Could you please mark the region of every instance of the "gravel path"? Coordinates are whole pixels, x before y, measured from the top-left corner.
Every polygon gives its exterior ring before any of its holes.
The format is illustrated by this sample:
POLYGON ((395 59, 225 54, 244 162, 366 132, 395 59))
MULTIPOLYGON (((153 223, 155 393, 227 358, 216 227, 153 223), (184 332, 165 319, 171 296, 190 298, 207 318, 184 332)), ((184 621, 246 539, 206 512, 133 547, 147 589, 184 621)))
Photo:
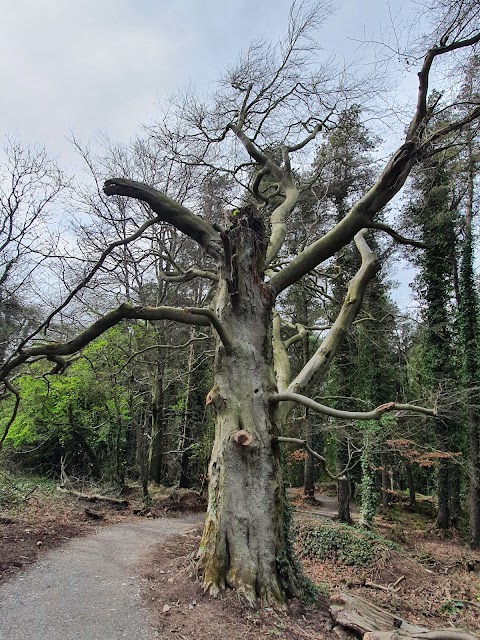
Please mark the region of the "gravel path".
POLYGON ((166 518, 115 525, 101 530, 95 534, 73 540, 58 550, 50 552, 30 569, 0 587, 0 640, 119 640, 125 638, 140 640, 152 640, 158 636, 148 622, 148 614, 142 604, 140 592, 141 580, 136 571, 136 565, 151 545, 186 532, 201 521, 201 516, 194 515, 174 519, 166 518))

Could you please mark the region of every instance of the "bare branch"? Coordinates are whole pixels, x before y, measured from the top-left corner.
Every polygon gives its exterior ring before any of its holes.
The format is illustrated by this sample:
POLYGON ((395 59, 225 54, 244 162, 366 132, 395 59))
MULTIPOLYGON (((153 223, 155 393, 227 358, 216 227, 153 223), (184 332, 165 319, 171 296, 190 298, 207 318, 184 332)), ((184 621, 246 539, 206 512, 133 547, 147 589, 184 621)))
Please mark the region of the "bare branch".
POLYGON ((158 275, 163 281, 169 282, 184 283, 198 277, 207 279, 215 282, 219 282, 219 275, 211 271, 196 268, 192 267, 184 271, 172 272, 166 272, 158 270, 158 275))
POLYGON ((0 451, 8 435, 10 429, 17 416, 18 410, 20 403, 20 394, 17 388, 12 385, 10 381, 4 379, 3 382, 5 386, 15 397, 15 402, 13 410, 11 415, 4 429, 2 436, 0 438, 0 451))
POLYGON ((318 403, 310 398, 296 393, 285 392, 273 395, 269 398, 272 403, 276 403, 284 401, 299 403, 313 410, 328 416, 341 419, 366 421, 364 420, 379 420, 385 413, 395 411, 408 411, 430 416, 437 416, 437 409, 431 409, 414 405, 391 402, 383 404, 371 411, 367 412, 362 412, 346 411, 337 409, 318 403))
POLYGON ((285 341, 285 348, 288 350, 289 347, 303 339, 308 332, 308 331, 304 326, 299 323, 298 322, 295 326, 296 330, 299 332, 286 340, 285 341))
POLYGON ((124 302, 118 307, 103 316, 70 341, 64 342, 51 342, 26 348, 6 362, 0 370, 0 380, 4 381, 10 372, 33 357, 42 356, 49 358, 74 354, 78 352, 95 339, 109 329, 125 319, 140 319, 152 321, 161 320, 170 320, 192 325, 209 326, 210 320, 206 317, 173 307, 148 307, 134 306, 124 302))
POLYGON ((220 338, 220 339, 224 346, 227 353, 231 353, 232 349, 232 341, 230 336, 226 330, 213 310, 206 308, 186 308, 185 312, 207 318, 208 320, 215 329, 220 338))
POLYGON ((439 56, 458 49, 470 47, 480 42, 480 33, 472 37, 454 42, 446 46, 432 47, 426 54, 419 74, 419 84, 416 109, 409 126, 405 141, 391 157, 377 181, 361 199, 356 202, 349 212, 337 225, 321 238, 309 245, 286 267, 272 277, 270 284, 273 294, 277 295, 317 266, 334 255, 341 247, 346 245, 362 227, 370 227, 374 217, 402 188, 414 164, 423 152, 435 142, 460 129, 480 117, 480 106, 473 109, 464 117, 448 125, 428 136, 426 132, 427 126, 433 115, 434 106, 428 107, 428 82, 433 61, 439 56))
POLYGON ((47 328, 54 317, 67 306, 80 291, 85 288, 102 266, 107 258, 117 247, 127 245, 142 236, 147 229, 154 224, 160 221, 160 216, 148 220, 144 223, 131 235, 113 242, 107 246, 94 266, 90 271, 68 295, 63 302, 52 311, 46 319, 36 328, 35 332, 29 335, 22 343, 19 348, 22 349, 26 343, 43 330, 47 328))
POLYGON ((127 360, 118 371, 115 375, 118 375, 129 365, 132 360, 145 353, 152 350, 169 349, 175 350, 176 349, 181 349, 185 348, 195 342, 203 341, 209 339, 209 336, 204 334, 199 334, 198 336, 194 336, 184 343, 180 344, 155 344, 147 347, 136 352, 129 356, 127 360))
POLYGON ((368 228, 377 229, 385 232, 391 236, 395 240, 400 244, 409 245, 419 248, 425 249, 428 246, 424 243, 414 239, 410 239, 403 236, 386 224, 379 222, 373 222, 368 225, 368 228))
POLYGON ((213 259, 219 259, 221 255, 221 245, 219 233, 206 221, 181 205, 155 189, 142 183, 127 179, 117 178, 105 181, 104 191, 107 196, 117 195, 130 197, 147 203, 156 214, 159 220, 167 222, 183 233, 195 240, 213 259))
POLYGON ((337 474, 332 473, 328 468, 326 459, 320 454, 309 446, 306 440, 304 440, 297 438, 279 436, 274 438, 275 442, 290 444, 295 444, 301 446, 308 454, 322 463, 325 472, 331 480, 335 481, 347 479, 345 475, 350 467, 351 459, 351 455, 344 469, 337 474))
POLYGON ((287 148, 288 153, 292 152, 299 151, 309 144, 310 142, 314 140, 322 128, 323 123, 318 123, 313 130, 306 138, 295 145, 289 146, 287 148))
POLYGON ((278 391, 286 391, 291 379, 291 367, 290 362, 285 345, 281 335, 281 317, 276 311, 273 316, 272 329, 272 344, 273 350, 274 368, 278 391))
POLYGON ((367 286, 377 272, 379 265, 376 255, 368 246, 365 239, 366 229, 355 236, 355 241, 362 258, 362 262, 360 268, 348 285, 347 294, 337 317, 317 351, 302 369, 288 387, 288 391, 296 393, 306 390, 312 382, 314 377, 319 378, 327 372, 330 363, 337 352, 361 307, 367 286))

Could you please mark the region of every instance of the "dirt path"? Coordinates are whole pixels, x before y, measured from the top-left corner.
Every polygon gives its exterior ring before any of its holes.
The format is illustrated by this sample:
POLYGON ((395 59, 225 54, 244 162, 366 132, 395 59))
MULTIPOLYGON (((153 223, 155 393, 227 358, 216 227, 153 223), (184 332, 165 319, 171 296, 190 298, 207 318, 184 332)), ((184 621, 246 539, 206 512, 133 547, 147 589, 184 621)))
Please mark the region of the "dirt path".
POLYGON ((201 522, 202 516, 192 515, 179 518, 165 518, 120 524, 102 530, 95 534, 73 540, 60 549, 47 553, 44 558, 31 568, 0 587, 0 640, 24 640, 30 638, 37 640, 118 640, 124 638, 134 638, 138 640, 152 640, 159 637, 148 621, 148 615, 142 605, 140 594, 141 581, 136 565, 152 545, 185 532, 201 522))

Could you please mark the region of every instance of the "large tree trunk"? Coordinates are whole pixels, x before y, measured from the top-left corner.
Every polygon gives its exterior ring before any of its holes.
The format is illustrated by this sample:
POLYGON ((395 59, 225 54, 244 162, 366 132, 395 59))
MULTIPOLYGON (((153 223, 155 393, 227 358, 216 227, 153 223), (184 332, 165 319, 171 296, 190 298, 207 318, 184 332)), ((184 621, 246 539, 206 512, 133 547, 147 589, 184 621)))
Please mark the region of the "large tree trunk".
POLYGON ((281 605, 287 596, 296 592, 295 572, 290 561, 284 523, 284 500, 278 444, 272 442, 278 431, 273 421, 269 397, 276 390, 273 372, 271 329, 272 304, 268 289, 263 283, 263 235, 260 223, 248 206, 238 214, 238 218, 224 237, 227 258, 215 303, 215 312, 229 335, 229 344, 219 344, 217 349, 214 386, 206 399, 216 410, 216 434, 209 470, 209 503, 205 527, 199 552, 205 588, 214 594, 227 585, 235 589, 251 603, 259 601, 265 604, 281 605))

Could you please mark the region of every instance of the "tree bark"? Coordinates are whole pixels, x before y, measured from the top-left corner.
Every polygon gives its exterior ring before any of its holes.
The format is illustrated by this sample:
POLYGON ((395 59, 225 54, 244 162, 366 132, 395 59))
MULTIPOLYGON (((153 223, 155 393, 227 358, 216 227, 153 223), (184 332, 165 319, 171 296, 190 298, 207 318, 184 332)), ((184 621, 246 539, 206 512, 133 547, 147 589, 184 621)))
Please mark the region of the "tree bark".
POLYGON ((412 466, 408 461, 405 466, 407 478, 407 482, 409 494, 409 504, 412 508, 416 506, 416 495, 415 484, 413 474, 412 466))
POLYGON ((474 266, 474 241, 472 229, 474 210, 474 178, 476 167, 474 152, 470 141, 468 148, 467 183, 468 184, 465 220, 465 237, 462 255, 460 286, 461 335, 463 340, 464 356, 464 371, 467 390, 467 417, 469 448, 468 460, 469 464, 469 526, 470 544, 472 548, 480 548, 480 416, 478 410, 478 380, 480 372, 480 365, 478 355, 480 305, 476 285, 474 266))
MULTIPOLYGON (((195 349, 193 341, 189 348, 189 352, 187 368, 187 377, 185 393, 185 403, 182 423, 182 430, 179 449, 181 450, 179 488, 190 488, 191 482, 189 475, 190 452, 189 448, 189 444, 191 437, 191 422, 192 418, 190 409, 191 397, 192 371, 194 359, 195 349)), ((191 339, 195 335, 193 327, 191 333, 191 339)))
POLYGON ((386 456, 381 454, 380 458, 381 464, 381 474, 382 492, 381 490, 382 498, 382 508, 386 510, 389 505, 389 497, 388 490, 390 487, 390 479, 388 473, 386 456))
POLYGON ((157 354, 158 360, 155 369, 155 379, 152 384, 151 409, 151 434, 149 450, 149 471, 150 477, 155 483, 160 484, 163 478, 163 453, 165 434, 164 397, 163 384, 163 359, 161 359, 160 353, 157 354))
MULTIPOLYGON (((304 466, 304 497, 314 501, 315 493, 315 462, 312 456, 308 455, 306 456, 304 466)), ((315 449, 314 435, 312 423, 308 415, 308 411, 307 409, 305 419, 305 429, 306 427, 305 439, 307 444, 311 449, 315 449)))
POLYGON ((338 517, 341 522, 351 525, 352 523, 351 515, 350 510, 350 489, 349 482, 347 478, 340 478, 337 485, 338 505, 338 517))
POLYGON ((448 460, 440 460, 438 470, 437 483, 438 508, 436 521, 435 525, 437 529, 445 530, 449 528, 451 523, 449 492, 449 469, 450 465, 448 460))
POLYGON ((470 546, 475 549, 480 548, 480 428, 477 414, 471 406, 468 410, 469 440, 470 482, 469 503, 469 512, 470 546))
POLYGON ((212 404, 216 412, 216 433, 209 469, 209 502, 205 527, 199 551, 200 564, 204 574, 204 588, 214 594, 228 585, 244 596, 247 601, 280 606, 293 591, 299 593, 293 565, 289 556, 284 520, 285 505, 278 444, 272 440, 278 435, 268 397, 276 390, 273 369, 271 329, 272 297, 263 282, 264 243, 262 226, 251 207, 240 211, 230 230, 223 237, 226 256, 215 304, 215 311, 221 323, 228 331, 231 342, 230 350, 221 343, 217 346, 214 387, 207 397, 207 403, 212 404))
MULTIPOLYGON (((348 478, 340 478, 337 483, 338 511, 338 517, 339 521, 351 525, 352 521, 350 509, 350 482, 348 478)), ((343 438, 339 444, 337 455, 337 460, 338 474, 346 467, 348 463, 347 446, 346 442, 343 438)))

